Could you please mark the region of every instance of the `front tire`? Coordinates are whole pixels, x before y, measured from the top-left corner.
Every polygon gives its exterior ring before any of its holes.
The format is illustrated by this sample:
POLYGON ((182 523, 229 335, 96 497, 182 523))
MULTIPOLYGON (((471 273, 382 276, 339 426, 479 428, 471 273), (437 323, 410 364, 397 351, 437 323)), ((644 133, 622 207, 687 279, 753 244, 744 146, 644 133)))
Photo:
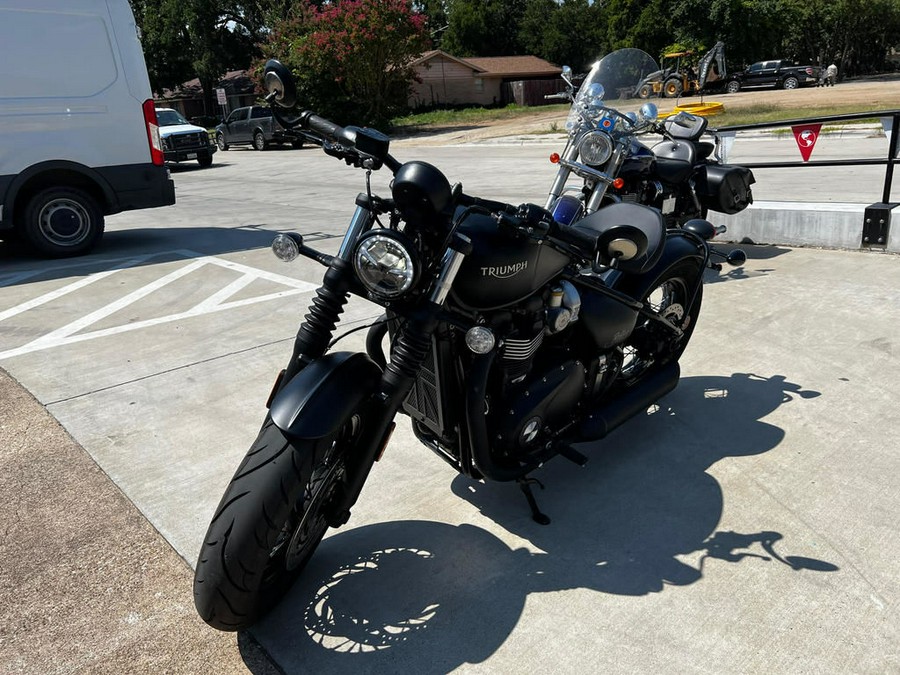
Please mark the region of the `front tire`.
POLYGON ((212 154, 204 154, 198 156, 198 163, 200 167, 204 168, 208 167, 212 165, 213 159, 212 154))
POLYGON ((229 146, 225 139, 224 135, 220 132, 216 134, 216 142, 219 150, 223 151, 227 151, 229 148, 229 146))
POLYGON ((652 92, 652 88, 650 84, 642 84, 638 91, 638 97, 642 99, 647 99, 651 96, 652 92))
POLYGON ((89 194, 81 189, 68 187, 50 187, 39 192, 29 199, 24 210, 22 232, 26 241, 42 255, 57 258, 81 255, 93 248, 102 236, 105 224, 103 214, 96 200, 89 194))
POLYGON ((726 88, 727 93, 731 93, 731 94, 740 92, 741 87, 740 82, 736 81, 737 80, 732 80, 727 83, 726 88))
POLYGON ((347 449, 358 427, 358 417, 353 416, 334 434, 318 440, 292 441, 268 418, 225 492, 213 518, 202 546, 194 578, 195 605, 203 620, 218 630, 233 631, 247 628, 278 603, 308 562, 328 528, 328 505, 337 492, 344 476, 347 449))
POLYGON ((678 98, 682 93, 683 89, 683 85, 681 81, 673 78, 665 82, 663 90, 664 92, 664 96, 668 98, 678 98))

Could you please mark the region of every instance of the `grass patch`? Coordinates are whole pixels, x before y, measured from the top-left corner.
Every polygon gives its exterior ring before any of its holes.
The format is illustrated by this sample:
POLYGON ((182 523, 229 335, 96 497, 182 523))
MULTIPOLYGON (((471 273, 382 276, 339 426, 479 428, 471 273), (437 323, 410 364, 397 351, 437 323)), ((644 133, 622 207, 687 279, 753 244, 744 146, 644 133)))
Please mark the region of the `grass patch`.
POLYGON ((564 117, 569 108, 568 104, 560 104, 536 107, 526 107, 510 104, 502 108, 490 108, 476 107, 448 110, 437 110, 398 117, 392 120, 392 130, 397 131, 413 131, 425 128, 434 128, 463 126, 501 120, 507 120, 533 117, 536 112, 547 113, 557 112, 564 117))
MULTIPOLYGON (((457 127, 476 126, 496 121, 520 119, 527 120, 538 114, 544 115, 558 113, 560 117, 560 123, 550 123, 545 130, 534 130, 529 133, 560 133, 561 125, 569 109, 569 104, 557 104, 535 107, 525 107, 511 104, 501 108, 472 107, 448 110, 437 110, 394 118, 392 122, 392 133, 408 133, 457 127)), ((720 114, 709 117, 710 127, 716 128, 757 123, 772 123, 790 120, 863 112, 857 103, 838 106, 813 106, 789 108, 771 104, 761 104, 730 110, 726 99, 725 110, 720 114)), ((869 119, 848 121, 840 124, 876 123, 879 119, 874 117, 869 119)), ((615 106, 618 101, 611 101, 610 105, 615 106)))
MULTIPOLYGON (((729 126, 759 123, 771 123, 789 120, 864 112, 859 109, 859 105, 829 106, 811 106, 800 108, 784 108, 768 104, 762 104, 729 111, 726 101, 724 112, 709 118, 711 127, 719 128, 729 126)), ((879 118, 847 121, 841 124, 856 124, 877 122, 879 118)))

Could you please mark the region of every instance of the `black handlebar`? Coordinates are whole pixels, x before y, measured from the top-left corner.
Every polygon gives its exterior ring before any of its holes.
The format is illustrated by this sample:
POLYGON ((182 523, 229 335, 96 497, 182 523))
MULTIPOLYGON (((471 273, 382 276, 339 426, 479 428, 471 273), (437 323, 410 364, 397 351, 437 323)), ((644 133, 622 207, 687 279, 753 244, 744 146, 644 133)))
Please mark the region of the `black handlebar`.
POLYGON ((348 145, 354 145, 356 140, 356 134, 351 132, 337 124, 310 111, 306 111, 299 117, 299 124, 309 130, 329 140, 348 145))
POLYGON ((523 204, 518 207, 502 202, 479 198, 459 193, 457 197, 457 205, 477 209, 489 212, 500 228, 523 235, 544 237, 548 236, 576 249, 587 257, 593 258, 597 252, 598 234, 590 230, 570 226, 556 221, 550 212, 534 204, 523 204))

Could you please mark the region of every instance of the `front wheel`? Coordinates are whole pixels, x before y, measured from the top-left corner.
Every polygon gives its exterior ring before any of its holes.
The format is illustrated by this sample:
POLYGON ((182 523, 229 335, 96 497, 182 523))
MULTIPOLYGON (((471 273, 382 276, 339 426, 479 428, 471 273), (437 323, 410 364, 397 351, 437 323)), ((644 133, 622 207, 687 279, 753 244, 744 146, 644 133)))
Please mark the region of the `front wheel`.
MULTIPOLYGON (((638 299, 683 331, 680 337, 674 337, 670 331, 650 320, 640 319, 632 334, 623 346, 622 378, 626 384, 634 383, 650 371, 680 358, 688 343, 695 327, 702 303, 702 285, 696 286, 696 280, 700 273, 697 259, 688 259, 676 263, 662 273, 638 299), (696 287, 696 295, 691 302, 696 287)), ((629 292, 627 285, 616 290, 629 292)))
POLYGON ((220 132, 216 134, 216 141, 218 148, 222 151, 226 151, 230 148, 226 141, 223 133, 220 132))
POLYGON ((665 82, 663 89, 665 98, 677 98, 683 93, 683 83, 679 80, 674 78, 665 82))
POLYGON ((652 92, 652 88, 650 84, 644 84, 639 87, 638 93, 638 97, 642 99, 647 99, 651 96, 652 92))
POLYGON ((737 80, 732 80, 727 83, 726 88, 727 93, 738 93, 741 88, 740 82, 736 81, 737 80))
POLYGON ((359 418, 355 415, 345 421, 340 430, 322 439, 292 441, 268 418, 224 494, 202 545, 194 579, 195 605, 201 617, 210 625, 220 630, 234 631, 246 628, 275 606, 306 565, 328 528, 329 507, 338 493, 345 475, 347 451, 359 427, 359 418))

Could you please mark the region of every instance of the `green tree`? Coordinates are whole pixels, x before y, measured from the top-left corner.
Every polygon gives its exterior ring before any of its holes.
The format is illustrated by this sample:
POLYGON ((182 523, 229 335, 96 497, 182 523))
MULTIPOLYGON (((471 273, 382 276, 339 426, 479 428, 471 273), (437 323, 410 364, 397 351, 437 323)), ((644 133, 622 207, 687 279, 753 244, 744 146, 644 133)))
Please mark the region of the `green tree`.
POLYGON ((499 56, 521 54, 522 50, 518 40, 520 23, 525 10, 526 0, 448 0, 447 5, 448 28, 443 35, 440 48, 456 56, 499 56))
POLYGON ((394 114, 405 109, 414 75, 410 62, 429 47, 425 16, 413 11, 410 0, 339 0, 321 8, 306 4, 293 17, 274 26, 262 48, 265 57, 278 58, 291 68, 297 81, 300 104, 340 123, 368 124, 385 127, 394 114))
POLYGON ((164 88, 171 88, 193 77, 198 77, 202 86, 207 114, 212 114, 215 109, 213 94, 215 85, 228 70, 245 69, 259 53, 257 45, 268 31, 267 22, 274 17, 292 11, 293 0, 257 0, 253 2, 224 2, 213 0, 130 0, 140 32, 152 88, 158 93, 164 88))
POLYGON ((569 65, 577 71, 584 69, 605 51, 603 25, 600 3, 587 0, 527 0, 519 28, 519 42, 524 52, 536 55, 558 65, 569 65))

